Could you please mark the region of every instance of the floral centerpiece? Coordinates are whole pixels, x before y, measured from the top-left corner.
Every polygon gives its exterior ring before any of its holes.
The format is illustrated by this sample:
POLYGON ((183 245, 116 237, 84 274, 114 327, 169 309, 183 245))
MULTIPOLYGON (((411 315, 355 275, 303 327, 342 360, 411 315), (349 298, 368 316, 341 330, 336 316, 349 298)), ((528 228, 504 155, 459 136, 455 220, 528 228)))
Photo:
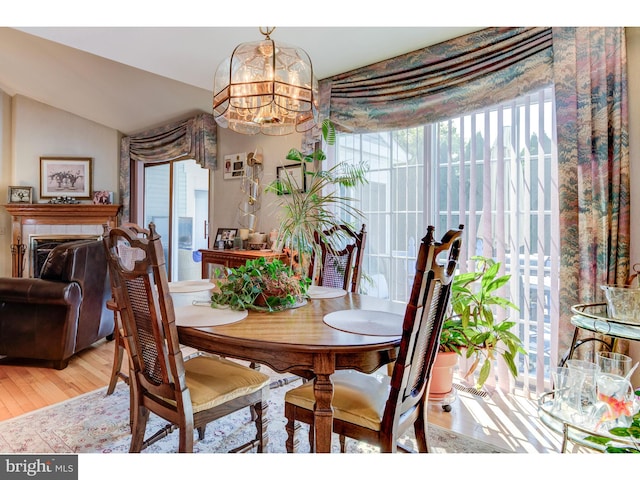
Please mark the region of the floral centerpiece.
POLYGON ((307 277, 295 274, 291 266, 278 259, 268 260, 262 257, 254 260, 247 260, 245 264, 239 267, 225 269, 223 278, 215 281, 217 287, 211 297, 212 307, 226 306, 234 310, 243 310, 248 309, 271 312, 296 307, 304 302, 310 281, 307 277))

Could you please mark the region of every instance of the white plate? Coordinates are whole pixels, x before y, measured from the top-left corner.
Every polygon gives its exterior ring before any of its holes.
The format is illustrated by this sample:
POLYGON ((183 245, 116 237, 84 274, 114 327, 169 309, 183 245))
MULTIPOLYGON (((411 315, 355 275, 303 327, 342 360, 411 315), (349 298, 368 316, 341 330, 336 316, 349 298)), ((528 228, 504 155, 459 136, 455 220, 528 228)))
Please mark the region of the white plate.
POLYGON ((177 281, 168 283, 170 293, 192 293, 204 291, 211 290, 216 286, 208 280, 204 279, 200 280, 195 280, 177 281))
POLYGON ((224 325, 237 322, 245 318, 248 314, 246 310, 240 311, 225 309, 213 308, 208 304, 198 304, 196 305, 189 305, 179 306, 174 308, 176 320, 176 325, 187 327, 203 327, 224 325))
POLYGON ((326 324, 332 327, 346 332, 366 335, 387 336, 401 336, 402 330, 403 316, 398 314, 383 311, 363 310, 342 310, 326 314, 323 319, 326 324))
POLYGON ((317 299, 336 298, 341 297, 347 294, 347 290, 341 289, 328 287, 318 286, 311 285, 307 291, 307 295, 312 299, 317 299))

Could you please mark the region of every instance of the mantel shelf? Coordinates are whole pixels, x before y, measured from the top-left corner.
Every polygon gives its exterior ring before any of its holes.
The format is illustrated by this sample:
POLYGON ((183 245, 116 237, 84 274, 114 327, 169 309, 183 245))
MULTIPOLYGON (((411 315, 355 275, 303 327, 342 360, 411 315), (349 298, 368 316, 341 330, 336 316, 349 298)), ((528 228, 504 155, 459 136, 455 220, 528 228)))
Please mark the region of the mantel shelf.
POLYGON ((65 217, 70 219, 70 217, 101 217, 103 218, 116 216, 121 205, 83 204, 27 204, 15 203, 13 204, 5 204, 4 207, 11 215, 20 217, 35 218, 43 217, 48 218, 65 217))

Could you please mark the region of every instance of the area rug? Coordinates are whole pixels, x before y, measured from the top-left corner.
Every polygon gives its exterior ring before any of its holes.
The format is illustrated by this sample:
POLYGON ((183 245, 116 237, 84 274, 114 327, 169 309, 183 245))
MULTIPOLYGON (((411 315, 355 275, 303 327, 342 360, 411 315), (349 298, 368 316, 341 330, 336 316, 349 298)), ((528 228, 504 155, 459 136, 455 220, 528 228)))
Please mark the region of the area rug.
MULTIPOLYGON (((120 383, 112 395, 106 395, 106 387, 61 403, 44 408, 0 423, 0 453, 128 453, 130 439, 129 424, 129 389, 124 383, 120 383)), ((211 453, 224 453, 242 444, 255 435, 248 408, 211 423, 207 426, 205 440, 194 442, 194 452, 211 453)), ((431 424, 429 430, 430 447, 433 453, 504 453, 504 451, 487 443, 449 431, 431 424)), ((285 453, 286 434, 283 407, 284 392, 300 383, 296 381, 270 390, 268 414, 269 453, 285 453)), ((168 453, 177 451, 178 433, 175 431, 146 449, 143 453, 168 453)), ((380 449, 348 438, 347 449, 349 453, 377 453, 380 449)), ((163 419, 151 414, 147 427, 147 436, 167 424, 163 419)), ((305 424, 297 433, 301 452, 309 452, 308 431, 305 424)), ((403 444, 415 450, 415 439, 412 432, 402 439, 403 444)), ((263 369, 275 381, 284 377, 273 372, 263 369)), ((339 443, 336 435, 332 447, 334 451, 339 452, 339 443)))

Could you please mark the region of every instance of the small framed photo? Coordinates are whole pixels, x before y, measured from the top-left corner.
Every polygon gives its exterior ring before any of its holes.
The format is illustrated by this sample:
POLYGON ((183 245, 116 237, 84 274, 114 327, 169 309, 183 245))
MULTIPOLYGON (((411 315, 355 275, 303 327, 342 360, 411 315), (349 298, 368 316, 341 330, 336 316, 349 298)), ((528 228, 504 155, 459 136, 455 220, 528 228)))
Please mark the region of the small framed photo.
POLYGON ((92 158, 66 157, 40 157, 40 198, 71 197, 77 199, 92 199, 92 158))
POLYGON ((235 153, 237 154, 225 155, 223 165, 224 169, 224 179, 239 179, 243 177, 246 164, 247 164, 247 153, 235 153))
POLYGON ((305 163, 297 163, 299 164, 294 164, 277 167, 278 195, 291 193, 290 188, 301 193, 306 192, 306 180, 305 163))
POLYGON ((33 187, 27 186, 8 186, 8 203, 33 203, 33 187))
POLYGON ((229 249, 233 248, 234 240, 238 233, 238 228, 218 228, 217 233, 215 239, 215 243, 214 248, 221 249, 229 249))
POLYGON ((108 205, 113 203, 113 192, 107 191, 95 191, 93 194, 93 204, 99 204, 108 205))

